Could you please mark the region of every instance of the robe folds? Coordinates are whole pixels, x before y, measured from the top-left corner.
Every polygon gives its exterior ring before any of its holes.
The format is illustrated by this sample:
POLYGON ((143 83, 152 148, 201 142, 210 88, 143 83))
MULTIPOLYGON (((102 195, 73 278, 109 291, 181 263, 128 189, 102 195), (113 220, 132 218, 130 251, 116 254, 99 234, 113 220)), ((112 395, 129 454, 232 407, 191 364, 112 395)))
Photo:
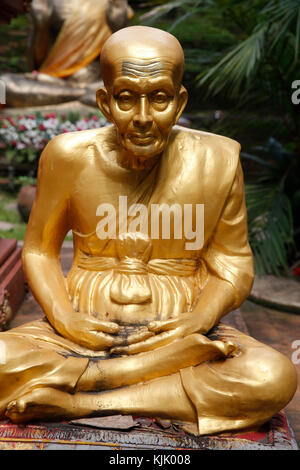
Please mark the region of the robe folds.
MULTIPOLYGON (((114 126, 62 135, 55 138, 48 144, 41 157, 39 179, 46 170, 48 188, 38 188, 38 199, 45 197, 43 192, 61 185, 66 188, 67 202, 58 201, 62 216, 74 214, 65 230, 72 229, 74 238, 74 257, 71 269, 66 278, 62 278, 73 309, 100 319, 119 322, 125 332, 133 328, 147 328, 147 323, 154 320, 166 320, 193 311, 211 276, 222 279, 231 291, 234 299, 231 309, 238 308, 250 293, 253 280, 253 259, 247 236, 247 220, 242 169, 239 158, 240 144, 230 139, 203 132, 174 127, 167 148, 151 169, 135 172, 120 165, 117 158, 118 146, 114 126), (175 236, 175 225, 170 228, 170 237, 163 237, 160 228, 157 237, 151 237, 151 232, 117 231, 123 223, 118 212, 119 195, 127 197, 128 207, 141 204, 147 211, 149 230, 153 205, 161 204, 172 205, 202 204, 204 208, 203 229, 203 242, 200 248, 187 249, 185 234, 180 238, 175 236), (97 210, 100 204, 112 204, 115 209, 115 234, 99 239, 97 210), (55 158, 63 159, 60 169, 66 181, 58 182, 56 172, 55 158), (74 184, 72 192, 67 188, 69 179, 74 184), (90 196, 88 188, 94 188, 94 193, 90 196)), ((197 422, 187 424, 186 429, 195 434, 204 434, 259 425, 266 421, 290 400, 296 388, 295 369, 289 360, 279 353, 231 327, 219 324, 207 336, 215 352, 219 349, 219 341, 232 342, 236 346, 233 353, 210 361, 206 357, 199 365, 180 370, 180 378, 184 391, 196 410, 197 422)), ((4 412, 8 403, 28 391, 41 386, 52 386, 71 393, 75 392, 77 383, 90 361, 109 358, 107 352, 90 350, 63 337, 53 328, 47 319, 29 323, 0 334, 0 344, 4 352, 0 358, 0 393, 0 414, 4 412)), ((56 218, 45 220, 45 232, 53 228, 56 218)), ((127 224, 133 226, 137 213, 128 213, 127 224)), ((197 225, 193 211, 193 228, 197 225)))

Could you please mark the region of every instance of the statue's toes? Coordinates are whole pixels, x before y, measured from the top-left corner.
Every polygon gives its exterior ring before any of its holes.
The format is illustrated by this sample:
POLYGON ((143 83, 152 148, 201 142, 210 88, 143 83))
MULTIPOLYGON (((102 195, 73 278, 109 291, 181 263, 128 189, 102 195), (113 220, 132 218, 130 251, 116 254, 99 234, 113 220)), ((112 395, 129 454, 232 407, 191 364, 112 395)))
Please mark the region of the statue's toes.
POLYGON ((7 407, 5 414, 13 423, 22 423, 44 419, 51 420, 62 419, 63 416, 65 420, 69 416, 72 418, 77 417, 77 412, 80 414, 76 406, 75 406, 73 397, 71 394, 50 388, 43 387, 37 388, 15 400, 10 402, 7 407))
POLYGON ((22 421, 21 417, 24 417, 24 412, 26 411, 27 405, 27 404, 25 400, 21 398, 22 399, 15 400, 9 403, 7 407, 5 415, 12 421, 15 422, 20 422, 22 421))
POLYGON ((40 397, 41 391, 39 390, 33 390, 33 391, 17 399, 10 402, 7 407, 5 414, 12 422, 17 423, 25 422, 31 420, 35 415, 36 407, 39 407, 41 403, 41 395, 40 397))

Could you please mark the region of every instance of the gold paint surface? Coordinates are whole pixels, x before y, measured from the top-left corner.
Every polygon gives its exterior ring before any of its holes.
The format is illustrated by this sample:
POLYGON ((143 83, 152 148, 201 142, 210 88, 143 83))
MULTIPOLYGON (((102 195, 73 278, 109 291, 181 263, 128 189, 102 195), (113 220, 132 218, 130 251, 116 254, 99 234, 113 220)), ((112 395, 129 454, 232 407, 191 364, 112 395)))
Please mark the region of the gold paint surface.
MULTIPOLYGON (((181 82, 183 67, 183 52, 177 40, 168 33, 148 27, 130 27, 113 34, 104 45, 101 56, 104 85, 97 93, 99 107, 112 125, 106 128, 61 135, 53 139, 44 150, 40 160, 36 200, 31 213, 23 251, 23 264, 31 290, 45 313, 45 320, 31 323, 0 334, 0 339, 5 347, 5 362, 0 367, 0 412, 17 423, 36 419, 61 420, 113 414, 130 414, 165 418, 183 422, 186 430, 195 434, 205 434, 253 427, 262 424, 288 403, 296 389, 296 369, 286 357, 233 328, 220 324, 220 319, 243 302, 251 290, 254 275, 252 254, 248 241, 243 176, 239 157, 240 145, 229 138, 175 126, 187 102, 187 93, 181 82), (181 215, 187 205, 204 206, 203 239, 201 245, 191 245, 190 231, 178 236, 174 213, 170 219, 169 236, 165 236, 161 227, 155 232, 149 230, 156 206, 177 208, 181 215), (66 279, 62 273, 59 256, 63 240, 70 229, 74 235, 74 261, 66 279), (154 75, 152 69, 140 68, 141 60, 160 64, 154 75), (122 65, 130 61, 130 70, 122 65), (135 62, 139 65, 133 74, 135 62)), ((191 227, 197 227, 197 215, 195 211, 191 215, 191 227)))

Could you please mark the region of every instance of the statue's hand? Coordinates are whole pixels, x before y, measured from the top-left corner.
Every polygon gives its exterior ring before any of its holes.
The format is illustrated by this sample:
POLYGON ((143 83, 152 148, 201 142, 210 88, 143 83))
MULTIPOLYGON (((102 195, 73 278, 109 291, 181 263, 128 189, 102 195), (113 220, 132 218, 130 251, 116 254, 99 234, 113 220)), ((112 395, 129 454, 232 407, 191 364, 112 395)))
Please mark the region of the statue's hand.
POLYGON ((209 325, 206 320, 201 320, 198 314, 191 312, 182 314, 179 318, 163 321, 153 321, 148 325, 148 329, 154 336, 127 346, 115 347, 111 348, 111 353, 116 354, 135 354, 152 350, 170 343, 176 340, 187 336, 193 333, 205 333, 214 325, 209 325))
POLYGON ((123 339, 113 335, 117 334, 120 326, 115 323, 106 321, 102 321, 90 316, 77 313, 73 315, 68 316, 64 322, 62 334, 67 338, 75 342, 75 343, 93 350, 101 351, 123 344, 123 339))

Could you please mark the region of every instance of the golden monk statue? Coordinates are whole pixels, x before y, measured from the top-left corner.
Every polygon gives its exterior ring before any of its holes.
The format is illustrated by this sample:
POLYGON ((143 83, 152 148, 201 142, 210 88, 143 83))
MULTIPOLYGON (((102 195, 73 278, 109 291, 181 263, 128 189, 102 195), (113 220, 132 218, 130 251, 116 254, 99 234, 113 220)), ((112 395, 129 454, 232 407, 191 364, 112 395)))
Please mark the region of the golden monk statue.
POLYGON ((6 83, 7 105, 16 107, 48 105, 80 99, 89 104, 96 104, 94 97, 101 78, 98 62, 100 53, 104 43, 112 33, 126 26, 128 21, 135 15, 126 0, 33 0, 30 9, 30 20, 31 24, 28 47, 28 60, 29 70, 34 73, 20 74, 5 74, 0 78, 6 83))
POLYGON ((47 145, 40 159, 37 195, 31 215, 23 251, 24 268, 31 290, 45 312, 45 319, 26 324, 0 334, 0 413, 19 423, 36 419, 59 420, 117 414, 167 418, 196 435, 256 427, 264 423, 291 400, 296 388, 296 371, 288 358, 231 327, 218 323, 223 316, 240 305, 249 294, 253 280, 253 261, 248 241, 242 170, 239 159, 240 145, 229 138, 175 126, 187 102, 187 92, 181 84, 184 64, 183 50, 177 40, 170 34, 153 28, 136 26, 119 30, 107 40, 100 56, 104 85, 97 93, 98 106, 113 126, 57 136, 47 145), (67 278, 61 273, 60 250, 66 234, 71 228, 74 235, 74 260, 67 278))
POLYGON ((29 49, 29 61, 31 70, 36 70, 54 77, 64 78, 73 76, 73 80, 88 82, 100 78, 99 67, 94 61, 99 56, 104 43, 113 32, 126 26, 129 19, 133 18, 133 11, 128 5, 127 0, 33 0, 31 8, 31 15, 33 26, 29 49))

